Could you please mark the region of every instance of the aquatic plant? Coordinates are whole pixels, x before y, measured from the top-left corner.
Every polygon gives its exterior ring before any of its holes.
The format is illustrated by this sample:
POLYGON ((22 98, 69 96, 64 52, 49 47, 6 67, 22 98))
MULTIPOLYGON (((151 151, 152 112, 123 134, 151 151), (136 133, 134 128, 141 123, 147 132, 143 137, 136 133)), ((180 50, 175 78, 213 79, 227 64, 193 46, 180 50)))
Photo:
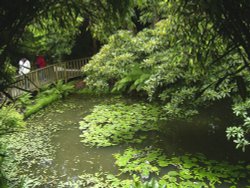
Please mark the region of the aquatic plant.
MULTIPOLYGON (((11 105, 7 106, 3 106, 0 110, 0 138, 3 136, 5 136, 7 134, 13 133, 20 129, 21 128, 23 128, 26 124, 23 119, 24 119, 24 116, 15 109, 15 106, 11 105)), ((2 164, 4 160, 7 157, 6 152, 7 154, 6 149, 2 141, 0 140, 0 187, 7 187, 5 184, 5 180, 6 178, 4 173, 2 169, 2 164)))
MULTIPOLYGON (((20 133, 16 133, 12 135, 7 135, 0 139, 0 142, 5 143, 8 153, 8 157, 3 165, 3 169, 10 181, 10 185, 20 185, 21 182, 23 186, 52 187, 63 187, 61 188, 76 187, 135 188, 147 188, 156 187, 163 188, 165 184, 167 188, 198 187, 217 187, 217 185, 241 187, 240 181, 244 181, 249 175, 250 165, 244 165, 247 163, 240 163, 233 165, 223 161, 218 161, 210 160, 202 154, 186 154, 178 156, 176 155, 167 155, 155 145, 149 146, 143 149, 138 149, 130 147, 118 154, 114 155, 116 160, 115 165, 119 168, 120 174, 116 175, 100 171, 96 173, 90 174, 83 172, 66 180, 62 179, 57 171, 51 171, 50 164, 55 162, 53 157, 55 149, 50 140, 53 132, 60 129, 61 123, 66 123, 59 118, 52 122, 51 116, 63 116, 66 111, 78 108, 81 110, 87 106, 68 102, 62 100, 54 103, 28 119, 26 129, 20 133), (128 179, 123 179, 125 174, 128 179), (31 169, 36 168, 35 172, 31 169), (151 180, 152 176, 155 180, 151 180)), ((120 99, 112 98, 110 103, 106 102, 96 106, 98 113, 93 112, 89 115, 89 119, 83 121, 89 124, 93 123, 107 129, 106 125, 113 126, 112 128, 120 130, 112 124, 119 124, 121 127, 126 126, 135 139, 138 139, 138 135, 132 131, 138 130, 138 125, 141 129, 138 131, 151 130, 159 130, 157 123, 159 113, 158 108, 151 105, 142 103, 134 104, 124 104, 120 99), (120 119, 130 123, 122 125, 120 119), (91 116, 95 121, 91 121, 91 116)), ((133 139, 122 138, 119 134, 119 140, 116 144, 127 142, 133 142, 133 139)), ((105 131, 95 127, 98 132, 105 131)), ((107 137, 100 137, 105 139, 110 142, 107 137)), ((68 124, 72 125, 72 122, 68 124)))
POLYGON ((199 153, 193 155, 189 154, 185 154, 181 156, 166 156, 161 149, 155 148, 136 149, 131 147, 125 150, 123 154, 118 153, 113 155, 116 159, 115 163, 119 168, 122 174, 127 173, 134 174, 138 174, 143 180, 147 180, 153 176, 158 175, 159 179, 159 185, 169 187, 200 187, 215 187, 222 184, 229 186, 240 186, 239 182, 245 179, 245 182, 250 174, 250 169, 248 164, 247 170, 242 162, 235 165, 229 163, 225 161, 208 160, 203 154, 199 153))
POLYGON ((140 131, 158 130, 158 124, 157 124, 159 113, 159 108, 145 103, 141 103, 128 105, 120 102, 115 104, 107 104, 99 105, 95 106, 92 113, 84 118, 83 121, 80 121, 80 130, 82 130, 82 134, 79 136, 83 139, 80 141, 87 145, 92 146, 102 146, 102 147, 120 144, 120 143, 129 142, 137 143, 142 141, 145 137, 143 136, 135 137, 136 133, 140 131))
POLYGON ((25 187, 35 187, 35 185, 41 185, 45 181, 42 176, 37 177, 36 174, 30 174, 31 168, 39 168, 39 171, 41 171, 41 174, 46 174, 48 170, 48 162, 52 159, 53 150, 50 141, 50 136, 57 128, 58 124, 50 124, 50 126, 46 126, 46 122, 50 120, 46 117, 43 118, 43 122, 36 121, 39 114, 38 112, 37 117, 31 117, 27 122, 26 121, 27 125, 20 131, 0 137, 0 143, 2 143, 5 149, 5 153, 6 155, 2 163, 1 169, 6 179, 7 179, 8 187, 21 187, 22 184, 25 187), (32 121, 33 123, 29 122, 32 121))
POLYGON ((60 182, 58 186, 60 188, 77 187, 93 188, 91 187, 99 188, 108 187, 108 186, 103 177, 102 178, 102 174, 97 172, 98 173, 92 174, 85 173, 81 175, 74 179, 70 180, 66 182, 60 182))
POLYGON ((129 188, 166 188, 166 185, 159 185, 159 183, 156 179, 152 178, 151 180, 143 183, 141 182, 137 182, 130 186, 132 187, 129 188))
POLYGON ((64 101, 58 101, 43 109, 37 113, 26 120, 26 126, 20 132, 16 132, 0 137, 0 142, 5 146, 6 152, 6 156, 3 161, 1 170, 7 179, 8 187, 21 187, 25 188, 30 187, 45 187, 43 186, 57 187, 58 180, 58 176, 53 171, 53 176, 50 176, 48 181, 48 173, 52 173, 50 167, 53 162, 55 149, 51 142, 51 137, 60 127, 63 123, 72 124, 71 122, 62 121, 58 120, 57 122, 51 122, 50 113, 56 114, 60 114, 67 110, 70 110, 83 107, 80 105, 76 106, 75 104, 70 102, 64 103, 64 101), (60 109, 59 111, 54 109, 60 109), (32 170, 36 169, 35 172, 32 170))
POLYGON ((72 187, 77 188, 75 187, 94 188, 131 188, 132 183, 133 185, 133 180, 129 180, 129 179, 122 180, 118 178, 112 174, 110 174, 102 172, 97 172, 93 174, 85 173, 84 173, 68 181, 64 182, 60 182, 58 186, 56 187, 61 188, 65 188, 72 187))

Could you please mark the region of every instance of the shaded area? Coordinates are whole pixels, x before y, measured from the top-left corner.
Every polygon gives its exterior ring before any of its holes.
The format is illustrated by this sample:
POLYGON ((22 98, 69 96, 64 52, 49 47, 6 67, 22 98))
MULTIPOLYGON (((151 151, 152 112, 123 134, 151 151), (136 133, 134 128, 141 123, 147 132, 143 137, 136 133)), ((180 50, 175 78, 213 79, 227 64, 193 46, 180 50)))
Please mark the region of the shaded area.
MULTIPOLYGON (((155 131, 146 133, 141 131, 138 135, 148 134, 150 138, 140 144, 125 144, 120 146, 99 148, 93 147, 86 147, 80 141, 79 135, 81 134, 78 123, 82 118, 91 113, 94 106, 104 102, 111 104, 118 101, 110 97, 95 97, 79 95, 72 95, 66 99, 58 102, 50 106, 28 120, 28 132, 23 138, 36 143, 31 144, 32 148, 36 146, 35 152, 43 147, 48 151, 48 154, 34 159, 30 158, 19 166, 18 176, 23 175, 27 178, 32 179, 32 185, 39 183, 44 187, 58 186, 61 182, 75 182, 79 180, 79 176, 85 173, 90 174, 94 174, 98 172, 105 172, 117 175, 121 173, 115 163, 114 153, 121 153, 130 146, 138 148, 142 148, 146 147, 149 149, 163 148, 170 157, 173 153, 177 156, 181 156, 186 153, 194 154, 198 152, 205 154, 209 160, 224 160, 234 162, 241 160, 246 160, 249 164, 249 151, 243 153, 239 150, 235 150, 233 143, 227 141, 225 135, 224 129, 226 124, 231 122, 230 118, 220 118, 225 117, 230 117, 228 112, 222 111, 219 106, 215 106, 221 113, 213 110, 213 108, 207 110, 190 122, 160 122, 165 127, 161 134, 155 131), (42 139, 32 139, 36 134, 33 132, 38 132, 42 139), (217 118, 214 114, 218 114, 217 118)), ((119 178, 129 178, 128 174, 125 174, 119 178)), ((170 170, 169 168, 160 173, 166 173, 170 170)), ((122 99, 131 104, 131 99, 126 100, 122 99)), ((19 157, 19 150, 14 154, 19 157)))

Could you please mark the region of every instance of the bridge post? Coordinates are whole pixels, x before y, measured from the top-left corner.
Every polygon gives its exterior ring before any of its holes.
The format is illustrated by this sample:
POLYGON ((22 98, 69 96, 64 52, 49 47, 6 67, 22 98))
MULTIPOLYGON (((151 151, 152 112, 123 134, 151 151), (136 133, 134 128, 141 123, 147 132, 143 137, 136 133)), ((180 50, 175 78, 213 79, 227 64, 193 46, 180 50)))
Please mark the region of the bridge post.
POLYGON ((40 83, 38 73, 39 70, 35 72, 35 83, 36 83, 38 87, 40 87, 40 83))
POLYGON ((58 74, 58 69, 54 64, 54 68, 56 77, 56 81, 60 80, 59 79, 58 74))
POLYGON ((66 63, 65 61, 64 64, 64 79, 66 84, 67 82, 67 74, 66 67, 67 69, 66 63))

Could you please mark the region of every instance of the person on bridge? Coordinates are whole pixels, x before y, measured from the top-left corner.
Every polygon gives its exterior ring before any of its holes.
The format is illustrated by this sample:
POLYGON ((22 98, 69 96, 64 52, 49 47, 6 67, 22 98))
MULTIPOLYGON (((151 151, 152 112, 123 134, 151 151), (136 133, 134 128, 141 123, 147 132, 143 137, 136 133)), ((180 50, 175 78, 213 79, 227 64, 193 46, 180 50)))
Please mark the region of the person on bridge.
POLYGON ((46 67, 47 64, 43 56, 42 55, 38 55, 40 56, 37 56, 36 61, 37 68, 41 69, 42 68, 46 67))
MULTIPOLYGON (((29 73, 31 68, 31 65, 29 60, 25 58, 22 58, 19 62, 19 75, 24 75, 29 73)), ((29 87, 29 83, 26 76, 24 76, 24 85, 25 89, 28 89, 29 87)))
MULTIPOLYGON (((37 68, 41 69, 42 68, 46 67, 47 64, 45 60, 44 56, 40 55, 38 57, 37 55, 36 62, 37 68)), ((39 78, 40 80, 45 81, 45 75, 43 71, 41 71, 43 70, 39 71, 39 78)))
POLYGON ((19 74, 21 75, 29 73, 31 68, 30 61, 28 59, 24 58, 22 58, 19 62, 19 74))

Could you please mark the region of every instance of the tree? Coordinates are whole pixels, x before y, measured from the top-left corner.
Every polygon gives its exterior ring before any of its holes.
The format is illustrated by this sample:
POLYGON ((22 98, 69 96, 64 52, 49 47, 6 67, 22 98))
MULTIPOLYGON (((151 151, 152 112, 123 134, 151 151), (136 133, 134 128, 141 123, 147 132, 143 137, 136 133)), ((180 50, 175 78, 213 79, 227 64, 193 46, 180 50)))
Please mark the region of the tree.
MULTIPOLYGON (((9 59, 12 55, 18 44, 30 43, 26 40, 24 43, 20 43, 20 39, 24 42, 23 34, 29 35, 29 37, 43 37, 44 35, 53 33, 50 28, 46 31, 43 27, 43 34, 41 31, 38 35, 37 29, 46 25, 40 22, 45 21, 50 26, 54 23, 53 29, 60 28, 61 34, 64 33, 62 37, 67 37, 66 42, 72 43, 72 39, 74 39, 77 29, 72 28, 72 18, 79 18, 91 20, 90 28, 97 37, 99 32, 94 28, 104 28, 106 31, 100 33, 110 32, 114 28, 121 27, 125 16, 129 1, 99 0, 92 1, 84 0, 69 1, 65 0, 36 0, 32 1, 26 0, 21 0, 17 2, 4 0, 0 2, 0 59, 0 90, 6 94, 6 90, 13 81, 13 67, 11 71, 7 71, 14 62, 9 59), (64 30, 70 28, 65 34, 64 30), (27 26, 32 23, 34 26, 27 26), (33 34, 30 35, 32 30, 33 34)), ((58 44, 55 37, 46 40, 42 39, 38 43, 42 43, 47 50, 53 46, 58 44)), ((68 48, 63 48, 63 50, 67 49, 67 53, 69 50, 69 46, 68 48)), ((104 33, 103 38, 106 38, 104 33)), ((74 27, 79 25, 77 23, 74 27)), ((102 38, 99 34, 100 38, 102 38)))
MULTIPOLYGON (((202 9, 197 9, 193 11, 194 4, 187 2, 184 7, 181 1, 175 2, 168 2, 165 11, 163 11, 162 20, 157 23, 155 28, 145 29, 134 36, 131 32, 125 31, 121 31, 109 38, 109 43, 102 48, 99 54, 93 57, 89 64, 84 67, 84 71, 87 75, 86 81, 89 86, 95 89, 108 89, 128 92, 136 90, 147 95, 150 100, 159 100, 161 101, 165 119, 188 118, 199 112, 199 108, 212 103, 212 102, 228 98, 234 101, 233 110, 236 115, 243 115, 247 118, 247 108, 239 108, 243 102, 246 107, 249 102, 247 91, 250 79, 244 57, 247 56, 242 47, 230 40, 219 35, 213 22, 202 9)), ((248 120, 243 120, 244 126, 237 129, 233 128, 227 130, 227 134, 228 138, 233 137, 236 144, 244 150, 246 146, 250 144, 247 138, 249 131, 249 125, 248 120)))
MULTIPOLYGON (((190 10, 196 11, 194 10, 199 9, 204 11, 212 21, 214 24, 214 26, 219 33, 221 35, 227 38, 236 44, 242 46, 245 51, 247 55, 248 59, 250 59, 250 20, 249 16, 250 12, 250 5, 248 0, 241 0, 237 1, 231 0, 225 1, 227 0, 212 0, 208 1, 204 0, 200 1, 195 0, 190 2, 194 3, 190 10)), ((188 1, 184 1, 185 5, 188 1)))
POLYGON ((76 37, 80 31, 79 28, 83 21, 83 17, 77 17, 72 15, 65 18, 63 22, 61 22, 52 18, 52 14, 48 17, 40 18, 39 22, 34 22, 28 25, 25 30, 22 37, 19 41, 16 46, 16 51, 19 51, 19 53, 26 54, 27 57, 31 53, 31 57, 40 54, 45 54, 53 62, 61 60, 63 55, 71 53, 71 49, 74 44, 76 37))

